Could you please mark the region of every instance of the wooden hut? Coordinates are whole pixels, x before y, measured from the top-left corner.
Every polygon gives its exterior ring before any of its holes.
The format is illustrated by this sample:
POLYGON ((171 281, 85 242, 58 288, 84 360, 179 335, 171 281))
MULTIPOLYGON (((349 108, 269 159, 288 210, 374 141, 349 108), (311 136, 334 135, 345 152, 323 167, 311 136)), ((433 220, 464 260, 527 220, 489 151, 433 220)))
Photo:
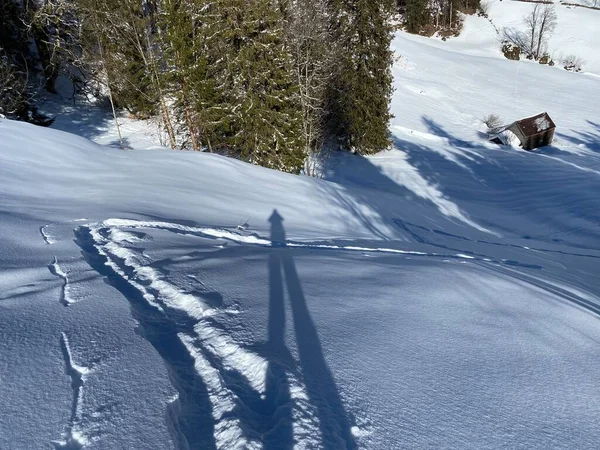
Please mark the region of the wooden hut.
POLYGON ((544 112, 534 116, 523 118, 503 128, 515 134, 520 141, 522 149, 529 150, 548 145, 552 143, 556 126, 547 113, 544 112))

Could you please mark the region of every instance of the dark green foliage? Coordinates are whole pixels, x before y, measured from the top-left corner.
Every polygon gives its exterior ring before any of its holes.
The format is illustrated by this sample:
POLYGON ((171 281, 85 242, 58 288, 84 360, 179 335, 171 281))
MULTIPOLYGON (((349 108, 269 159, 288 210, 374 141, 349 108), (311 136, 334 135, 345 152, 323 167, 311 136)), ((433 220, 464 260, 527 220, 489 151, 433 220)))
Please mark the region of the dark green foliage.
POLYGON ((27 98, 27 92, 26 77, 19 68, 5 52, 0 49, 0 114, 14 118, 25 117, 28 109, 27 98))
POLYGON ((86 61, 86 69, 106 87, 110 88, 116 105, 140 116, 147 116, 155 113, 158 101, 154 73, 151 32, 153 18, 150 10, 144 7, 142 2, 127 0, 78 0, 77 5, 83 31, 82 44, 86 61))
POLYGON ((9 117, 24 120, 29 120, 30 104, 29 100, 33 95, 33 90, 30 85, 35 81, 35 61, 29 46, 30 39, 27 32, 25 12, 18 2, 6 1, 0 2, 0 113, 9 117))
POLYGON ((408 32, 431 35, 435 32, 439 32, 444 36, 455 34, 460 28, 461 24, 459 12, 467 14, 475 14, 480 8, 480 0, 398 0, 397 5, 399 12, 404 16, 404 26, 408 32))
POLYGON ((20 65, 24 63, 23 59, 30 60, 30 52, 28 48, 29 40, 26 27, 25 12, 22 8, 19 3, 11 0, 2 0, 0 3, 0 46, 8 57, 15 60, 14 63, 18 63, 16 60, 21 59, 20 65))
POLYGON ((285 21, 282 10, 270 0, 255 0, 249 3, 243 0, 226 1, 224 23, 226 27, 223 91, 228 124, 230 128, 226 144, 243 158, 253 163, 290 172, 300 171, 304 157, 301 135, 301 114, 292 65, 292 58, 285 43, 284 34, 285 21))
POLYGON ((162 5, 159 23, 161 29, 162 55, 166 65, 163 77, 166 89, 175 100, 174 107, 180 127, 190 139, 182 144, 197 149, 207 148, 212 151, 225 152, 255 164, 290 172, 297 172, 301 169, 304 156, 300 135, 301 117, 291 55, 286 45, 285 34, 285 7, 271 0, 166 0, 162 5))
POLYGON ((352 2, 332 1, 335 28, 341 51, 334 81, 329 93, 330 128, 342 147, 364 154, 373 153, 387 148, 390 143, 388 125, 390 119, 389 104, 393 92, 391 70, 393 56, 390 47, 393 31, 390 21, 396 3, 391 0, 356 0, 352 2))
POLYGON ((365 154, 389 147, 389 105, 392 89, 390 41, 392 37, 391 15, 395 12, 396 0, 30 0, 0 0, 0 90, 3 95, 2 109, 33 118, 27 102, 28 69, 37 67, 49 91, 53 91, 57 74, 71 71, 88 81, 89 92, 108 96, 112 104, 143 117, 160 114, 172 148, 188 148, 226 153, 256 164, 289 172, 299 172, 307 155, 318 153, 329 137, 347 149, 365 154), (20 6, 24 1, 26 13, 20 6))
POLYGON ((431 14, 428 7, 429 3, 428 0, 406 0, 404 17, 405 21, 406 30, 411 33, 418 33, 427 25, 431 23, 431 14))
POLYGON ((111 54, 111 58, 107 59, 108 64, 106 68, 110 82, 110 86, 114 97, 115 104, 140 117, 147 117, 157 112, 156 106, 158 102, 157 96, 153 87, 152 74, 148 69, 146 62, 142 57, 139 51, 132 47, 125 46, 117 52, 111 54))
POLYGON ((178 121, 184 124, 193 148, 197 150, 205 146, 212 150, 219 142, 219 138, 225 131, 223 125, 222 114, 218 106, 222 99, 217 87, 219 70, 218 60, 223 56, 220 50, 223 46, 223 26, 220 22, 220 15, 216 2, 208 0, 168 0, 163 2, 159 22, 162 40, 163 56, 166 66, 163 76, 165 81, 166 89, 175 100, 175 107, 178 121))

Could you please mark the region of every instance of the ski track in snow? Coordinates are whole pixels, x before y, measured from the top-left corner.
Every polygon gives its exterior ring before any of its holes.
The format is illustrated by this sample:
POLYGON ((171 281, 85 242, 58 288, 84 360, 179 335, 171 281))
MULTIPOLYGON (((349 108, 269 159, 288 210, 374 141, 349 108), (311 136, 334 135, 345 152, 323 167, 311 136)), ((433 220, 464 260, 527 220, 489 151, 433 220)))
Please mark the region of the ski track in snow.
MULTIPOLYGON (((298 249, 309 249, 343 251, 365 253, 377 253, 452 259, 493 263, 510 266, 519 266, 542 269, 541 265, 533 267, 512 260, 496 259, 483 254, 466 252, 436 244, 422 238, 409 230, 409 234, 413 235, 418 242, 433 245, 442 249, 456 252, 457 253, 448 253, 424 252, 383 247, 366 247, 354 245, 338 245, 321 242, 300 242, 288 240, 283 244, 273 242, 269 239, 253 234, 243 234, 229 230, 209 227, 196 227, 167 222, 153 221, 142 221, 127 219, 107 219, 97 228, 106 228, 116 233, 115 228, 124 228, 133 229, 142 228, 169 231, 174 233, 229 241, 239 244, 254 245, 268 247, 283 245, 289 248, 298 249)), ((511 247, 527 251, 553 252, 562 253, 557 250, 550 250, 526 247, 512 244, 511 247)), ((403 229, 407 226, 402 220, 394 219, 395 224, 403 229)), ((509 245, 480 240, 478 242, 494 245, 509 246, 509 245)), ((593 258, 597 256, 581 254, 575 256, 584 256, 593 258)), ((459 239, 470 240, 459 236, 453 236, 459 239)))
MULTIPOLYGON (((220 314, 237 313, 208 306, 195 296, 181 292, 177 287, 162 279, 158 271, 147 265, 150 261, 142 254, 126 246, 140 239, 121 228, 153 228, 190 234, 199 230, 167 223, 133 222, 113 219, 97 226, 85 227, 91 237, 97 253, 103 257, 106 265, 121 279, 138 292, 148 305, 167 318, 181 324, 190 323, 185 332, 177 333, 176 338, 185 348, 193 363, 193 368, 205 385, 213 416, 215 446, 220 449, 261 449, 260 433, 255 437, 247 431, 253 427, 241 422, 256 420, 251 417, 241 417, 237 411, 240 407, 251 410, 234 391, 241 389, 247 391, 249 397, 264 398, 266 377, 269 361, 239 345, 224 331, 214 325, 212 318, 220 314)), ((292 374, 287 374, 294 405, 293 416, 297 419, 293 425, 298 435, 304 435, 303 441, 311 441, 318 433, 318 427, 306 401, 307 395, 303 386, 292 374)), ((202 229, 209 236, 226 238, 230 234, 224 230, 202 229)), ((254 244, 264 244, 265 240, 255 237, 243 237, 254 244)), ((193 417, 183 417, 178 421, 189 424, 193 417)), ((187 446, 194 447, 197 443, 188 441, 187 446)))
POLYGON ((580 307, 600 316, 600 305, 596 303, 590 298, 586 298, 587 294, 579 291, 575 291, 571 288, 557 285, 551 281, 545 280, 508 268, 497 268, 498 271, 513 278, 517 279, 537 288, 555 295, 556 297, 580 306, 580 307))
POLYGON ((62 305, 66 307, 74 303, 70 296, 70 287, 69 280, 67 275, 60 266, 55 255, 52 262, 47 266, 51 274, 61 279, 62 283, 60 297, 59 301, 62 305))
POLYGON ((42 237, 45 243, 49 245, 56 243, 56 242, 51 235, 47 233, 46 229, 50 226, 50 224, 46 224, 46 225, 41 226, 39 230, 42 237))
MULTIPOLYGON (((141 221, 125 219, 108 219, 98 228, 127 228, 131 229, 144 228, 163 230, 185 235, 189 235, 207 238, 228 240, 240 244, 247 244, 268 247, 283 245, 283 243, 274 243, 269 239, 261 237, 255 234, 241 234, 229 230, 207 227, 195 227, 166 222, 141 221)), ((463 253, 447 254, 432 253, 381 247, 366 247, 351 245, 337 245, 318 242, 298 242, 287 240, 284 244, 287 248, 302 249, 312 249, 335 250, 355 252, 385 253, 390 254, 462 259, 471 260, 475 259, 488 262, 499 262, 490 258, 467 255, 463 253)))
MULTIPOLYGON (((217 228, 189 226, 169 222, 120 219, 108 219, 101 223, 81 226, 75 234, 87 236, 91 244, 90 249, 82 248, 86 252, 93 250, 116 277, 138 293, 145 303, 159 315, 176 324, 171 338, 177 340, 190 359, 190 369, 202 380, 212 413, 214 445, 220 449, 245 449, 262 448, 261 440, 265 435, 265 430, 253 428, 253 419, 239 410, 252 410, 252 406, 244 404, 243 398, 264 398, 270 361, 238 343, 223 329, 215 325, 215 318, 221 315, 238 313, 209 305, 196 296, 183 291, 163 278, 158 270, 150 266, 152 261, 135 244, 142 240, 132 229, 151 229, 204 238, 229 241, 244 245, 271 247, 285 246, 294 249, 318 249, 350 252, 395 254, 410 257, 436 257, 442 260, 457 259, 463 262, 492 263, 499 266, 519 266, 515 261, 496 260, 479 254, 452 253, 448 254, 422 252, 390 248, 373 248, 354 245, 339 245, 317 242, 275 242, 257 235, 217 228)), ((308 399, 306 388, 300 378, 292 371, 284 369, 290 389, 294 439, 302 448, 318 448, 319 425, 308 399)), ((63 336, 67 364, 75 386, 83 381, 83 372, 74 366, 66 337, 63 336)), ((68 279, 55 259, 49 266, 51 272, 63 279, 65 290, 68 286, 68 279)), ((544 285, 542 280, 526 279, 541 288, 556 291, 554 287, 544 285)), ((194 417, 179 417, 179 423, 194 427, 194 417)), ((191 396, 184 386, 176 386, 182 399, 191 396)), ((584 300, 578 298, 578 304, 591 309, 584 300)), ((193 447, 197 442, 188 440, 183 446, 193 447)), ((436 245, 418 236, 417 242, 436 245)), ((81 385, 74 390, 74 397, 79 398, 81 385)), ((396 223, 404 229, 408 224, 396 223)), ((78 407, 74 403, 74 416, 78 407)), ((555 293, 573 295, 562 291, 555 293)), ((66 449, 80 447, 56 447, 66 449)), ((522 247, 526 252, 530 248, 522 247)))
POLYGON ((61 334, 60 343, 65 365, 65 371, 71 380, 71 386, 73 393, 69 423, 63 439, 50 442, 56 450, 76 450, 83 449, 88 442, 83 432, 79 430, 80 411, 84 382, 89 369, 78 365, 74 361, 73 356, 67 335, 63 332, 61 334))

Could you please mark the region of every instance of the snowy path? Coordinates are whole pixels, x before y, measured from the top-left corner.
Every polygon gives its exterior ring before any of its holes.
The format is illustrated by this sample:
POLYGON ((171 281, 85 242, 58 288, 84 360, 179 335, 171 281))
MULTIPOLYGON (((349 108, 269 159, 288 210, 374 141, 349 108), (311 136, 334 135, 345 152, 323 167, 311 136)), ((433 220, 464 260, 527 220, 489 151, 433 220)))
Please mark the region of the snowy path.
MULTIPOLYGON (((429 253, 393 248, 318 242, 289 241, 275 211, 270 239, 243 231, 185 225, 172 222, 108 219, 98 224, 79 226, 76 231, 77 242, 90 265, 103 276, 127 298, 144 335, 163 358, 170 370, 172 384, 178 391, 176 406, 169 406, 176 419, 179 448, 286 448, 294 441, 297 448, 342 448, 369 447, 371 432, 378 427, 359 413, 349 414, 347 410, 349 399, 343 400, 329 367, 300 282, 293 255, 309 253, 315 261, 330 254, 335 258, 376 256, 393 259, 393 264, 417 258, 482 266, 510 283, 525 282, 524 286, 534 286, 545 297, 578 306, 600 317, 600 306, 596 299, 544 280, 540 266, 505 260, 495 260, 479 255, 429 253), (237 337, 230 331, 241 326, 240 317, 249 313, 243 304, 230 303, 207 290, 208 281, 190 272, 183 278, 197 283, 194 289, 180 287, 170 279, 168 267, 175 264, 178 273, 201 269, 198 262, 233 258, 238 259, 266 257, 269 274, 268 341, 257 346, 237 337), (164 252, 163 241, 170 246, 176 243, 197 250, 163 261, 154 258, 164 252), (296 343, 290 343, 285 330, 285 314, 291 315, 296 343), (286 314, 283 300, 286 287, 291 308, 286 314), (534 275, 522 271, 528 267, 534 275)), ((518 247, 525 254, 541 250, 518 247)), ((415 235, 425 245, 436 245, 415 235)), ((502 244, 487 242, 492 247, 502 244)))

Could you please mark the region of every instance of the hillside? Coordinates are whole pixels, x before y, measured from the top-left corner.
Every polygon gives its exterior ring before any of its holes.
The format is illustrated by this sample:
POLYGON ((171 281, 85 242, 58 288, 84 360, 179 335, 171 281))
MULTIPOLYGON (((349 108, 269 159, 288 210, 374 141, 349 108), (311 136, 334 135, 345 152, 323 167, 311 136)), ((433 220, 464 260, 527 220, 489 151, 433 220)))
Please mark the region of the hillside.
MULTIPOLYGON (((600 281, 600 104, 594 99, 600 89, 600 60, 594 51, 598 27, 582 27, 596 10, 559 8, 559 28, 550 44, 570 52, 571 33, 578 32, 585 73, 573 73, 527 61, 509 61, 499 52, 493 28, 485 18, 467 17, 463 35, 446 41, 398 33, 394 41, 393 149, 370 157, 338 155, 328 160, 323 179, 285 174, 209 153, 172 151, 161 148, 151 123, 122 118, 128 150, 118 148, 111 118, 91 107, 69 107, 53 98, 45 111, 61 113, 51 129, 0 119, 0 449, 268 449, 511 448, 595 449, 600 428, 600 281), (481 118, 494 112, 507 122, 545 110, 558 125, 554 145, 531 152, 490 144, 485 138, 481 118)), ((491 2, 490 16, 496 25, 520 20, 527 3, 491 2)))

